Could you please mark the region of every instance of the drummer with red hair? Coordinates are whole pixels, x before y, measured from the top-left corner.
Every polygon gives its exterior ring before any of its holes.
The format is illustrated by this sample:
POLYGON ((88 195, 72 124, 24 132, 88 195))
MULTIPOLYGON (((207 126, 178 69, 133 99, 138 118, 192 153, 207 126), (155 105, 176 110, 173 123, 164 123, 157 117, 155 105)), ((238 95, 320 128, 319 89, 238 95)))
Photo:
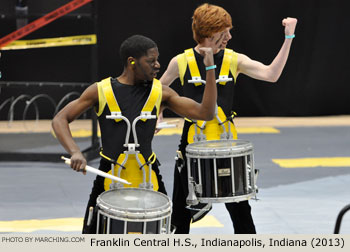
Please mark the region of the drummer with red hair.
MULTIPOLYGON (((211 131, 201 128, 200 123, 190 119, 185 121, 178 153, 181 153, 175 166, 174 175, 173 206, 172 223, 176 228, 176 233, 189 233, 191 221, 199 220, 204 215, 199 215, 194 211, 189 210, 186 203, 186 198, 188 194, 188 182, 186 162, 180 162, 181 158, 186 159, 186 146, 194 141, 203 140, 217 140, 222 139, 222 124, 230 125, 230 132, 227 132, 225 139, 236 139, 237 135, 233 123, 234 112, 232 112, 234 88, 238 75, 243 74, 255 79, 271 82, 276 82, 279 78, 286 63, 292 43, 297 22, 296 18, 286 18, 282 20, 285 39, 281 48, 271 64, 267 65, 252 59, 245 55, 226 48, 231 36, 232 21, 229 13, 222 7, 205 3, 199 6, 194 12, 192 19, 192 25, 193 37, 197 44, 194 48, 189 49, 171 59, 166 71, 160 79, 163 85, 169 86, 175 79, 180 79, 184 96, 199 102, 202 97, 205 86, 203 81, 206 77, 206 66, 202 64, 201 48, 206 47, 212 48, 214 55, 214 64, 216 68, 216 78, 218 93, 217 105, 218 105, 217 113, 214 119, 205 123, 211 131), (204 137, 196 134, 198 128, 204 132, 204 137)), ((236 203, 224 203, 233 222, 234 232, 238 234, 256 233, 255 227, 251 213, 251 208, 247 200, 236 203)), ((203 203, 197 206, 199 213, 203 207, 203 203)))

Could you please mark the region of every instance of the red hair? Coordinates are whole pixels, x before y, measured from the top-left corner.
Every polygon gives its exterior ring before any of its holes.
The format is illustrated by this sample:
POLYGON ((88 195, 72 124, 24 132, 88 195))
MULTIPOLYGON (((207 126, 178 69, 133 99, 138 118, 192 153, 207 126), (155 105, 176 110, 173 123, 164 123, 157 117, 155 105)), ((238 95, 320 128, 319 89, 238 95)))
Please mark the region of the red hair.
POLYGON ((232 19, 229 13, 223 8, 218 6, 205 3, 196 8, 193 15, 192 20, 192 25, 193 37, 196 42, 199 43, 203 42, 204 39, 210 37, 214 34, 222 31, 227 28, 232 28, 232 19))

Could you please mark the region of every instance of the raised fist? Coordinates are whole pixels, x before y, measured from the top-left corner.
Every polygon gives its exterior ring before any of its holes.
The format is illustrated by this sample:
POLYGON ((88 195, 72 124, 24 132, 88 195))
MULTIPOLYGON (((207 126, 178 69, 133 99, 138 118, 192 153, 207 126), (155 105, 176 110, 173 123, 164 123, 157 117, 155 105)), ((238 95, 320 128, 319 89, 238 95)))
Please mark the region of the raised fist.
POLYGON ((295 31, 295 28, 297 23, 297 19, 295 18, 288 17, 282 20, 282 25, 285 26, 285 35, 293 35, 295 31))

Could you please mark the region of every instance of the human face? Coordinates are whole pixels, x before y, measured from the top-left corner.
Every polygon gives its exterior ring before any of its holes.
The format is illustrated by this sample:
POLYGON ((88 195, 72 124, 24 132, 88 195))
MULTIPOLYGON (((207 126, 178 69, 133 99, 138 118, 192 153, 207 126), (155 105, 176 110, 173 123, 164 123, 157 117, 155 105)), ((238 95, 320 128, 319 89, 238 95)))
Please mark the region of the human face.
POLYGON ((150 81, 154 79, 152 78, 156 78, 157 74, 158 73, 160 68, 160 64, 158 60, 159 55, 158 48, 154 48, 148 49, 147 54, 135 60, 136 70, 135 69, 136 78, 137 80, 144 81, 150 81))
POLYGON ((209 44, 207 45, 211 47, 212 47, 213 51, 216 52, 226 48, 228 42, 232 37, 230 32, 231 28, 228 27, 223 30, 223 31, 213 34, 213 36, 208 39, 209 44))

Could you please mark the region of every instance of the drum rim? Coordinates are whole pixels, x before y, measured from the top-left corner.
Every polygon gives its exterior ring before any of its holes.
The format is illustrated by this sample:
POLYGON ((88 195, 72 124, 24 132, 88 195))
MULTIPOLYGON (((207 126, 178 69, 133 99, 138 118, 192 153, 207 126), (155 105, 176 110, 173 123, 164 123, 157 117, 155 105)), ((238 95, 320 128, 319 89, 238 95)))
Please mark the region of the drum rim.
POLYGON ((223 156, 227 155, 234 156, 241 156, 248 153, 252 153, 254 148, 252 143, 250 141, 239 139, 235 140, 213 140, 197 142, 192 143, 187 145, 186 148, 186 153, 189 157, 189 155, 196 156, 194 155, 204 156, 202 155, 211 156, 223 156), (222 142, 231 143, 243 143, 243 145, 238 145, 231 148, 229 146, 225 146, 216 148, 208 148, 204 149, 202 148, 198 148, 198 146, 202 145, 206 145, 212 143, 224 143, 222 142))
POLYGON ((200 203, 223 203, 238 202, 248 200, 256 196, 257 193, 255 189, 254 191, 247 194, 237 196, 223 197, 201 197, 197 196, 198 199, 200 203))
POLYGON ((228 153, 224 153, 226 155, 221 155, 224 154, 221 152, 219 156, 218 153, 213 151, 208 153, 209 152, 203 153, 205 152, 188 153, 187 151, 186 156, 189 158, 211 159, 216 159, 235 158, 240 157, 251 156, 253 159, 254 154, 252 150, 251 150, 249 151, 248 151, 232 153, 226 152, 228 153))
POLYGON ((126 218, 125 220, 150 220, 152 219, 157 220, 170 215, 172 211, 172 202, 170 198, 166 195, 160 192, 142 188, 116 188, 104 192, 99 195, 96 201, 96 205, 99 209, 108 214, 114 217, 126 218), (113 193, 111 192, 117 190, 129 191, 142 190, 147 190, 147 192, 151 192, 166 199, 168 201, 165 205, 157 207, 147 209, 118 207, 112 205, 102 200, 102 196, 108 193, 113 193))
POLYGON ((106 216, 108 218, 114 219, 122 221, 131 222, 151 222, 161 220, 165 220, 170 218, 172 212, 170 211, 165 214, 161 216, 146 216, 149 218, 145 218, 145 216, 142 218, 137 218, 141 216, 123 215, 125 216, 119 215, 112 215, 116 212, 108 212, 102 211, 105 209, 99 208, 98 210, 98 214, 106 216))

